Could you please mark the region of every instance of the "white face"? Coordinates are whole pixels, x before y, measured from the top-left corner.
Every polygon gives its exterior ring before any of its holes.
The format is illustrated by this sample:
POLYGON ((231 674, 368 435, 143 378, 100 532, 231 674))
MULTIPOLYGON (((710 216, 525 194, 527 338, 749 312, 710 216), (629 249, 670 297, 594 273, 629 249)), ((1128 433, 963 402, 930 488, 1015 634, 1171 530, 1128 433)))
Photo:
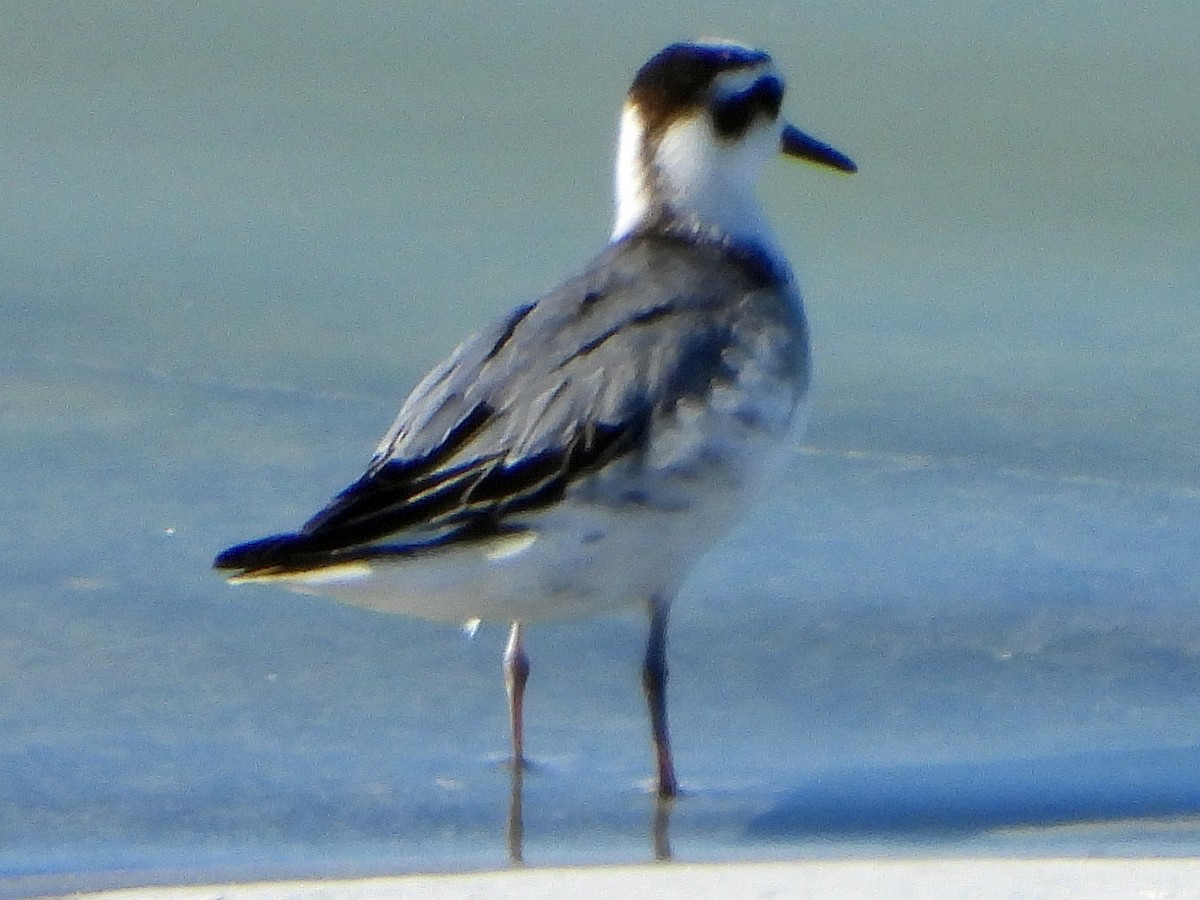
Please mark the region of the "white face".
MULTIPOLYGON (((655 206, 656 201, 668 205, 679 215, 690 215, 733 236, 766 239, 766 224, 754 191, 756 180, 765 162, 779 153, 782 123, 761 114, 735 140, 719 136, 708 109, 699 109, 670 125, 653 150, 653 174, 645 168, 645 130, 637 108, 627 105, 623 113, 617 163, 617 213, 613 236, 615 240, 637 227, 655 206)), ((720 75, 714 85, 714 97, 735 95, 744 92, 773 70, 767 65, 720 75)))

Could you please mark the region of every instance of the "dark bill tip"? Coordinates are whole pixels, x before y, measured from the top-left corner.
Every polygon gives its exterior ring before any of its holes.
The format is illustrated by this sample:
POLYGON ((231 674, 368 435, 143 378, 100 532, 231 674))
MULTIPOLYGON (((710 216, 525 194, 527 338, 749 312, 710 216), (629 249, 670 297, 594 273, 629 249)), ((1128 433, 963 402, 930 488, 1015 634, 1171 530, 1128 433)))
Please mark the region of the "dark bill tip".
POLYGON ((791 125, 785 125, 781 137, 781 152, 788 156, 821 165, 827 166, 846 173, 853 173, 857 171, 857 165, 848 157, 832 147, 808 135, 791 125))

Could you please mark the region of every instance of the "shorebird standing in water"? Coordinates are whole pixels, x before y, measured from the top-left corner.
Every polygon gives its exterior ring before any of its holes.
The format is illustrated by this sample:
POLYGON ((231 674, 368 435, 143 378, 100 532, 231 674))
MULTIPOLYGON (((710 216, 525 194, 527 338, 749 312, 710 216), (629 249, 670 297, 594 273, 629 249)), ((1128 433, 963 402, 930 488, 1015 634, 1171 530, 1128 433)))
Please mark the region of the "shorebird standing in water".
POLYGON ((784 86, 767 53, 727 42, 677 43, 659 52, 637 72, 622 113, 616 171, 616 216, 610 244, 579 274, 465 341, 413 389, 362 476, 295 532, 252 541, 221 552, 214 564, 234 582, 275 583, 297 591, 327 595, 367 609, 444 621, 502 620, 513 624, 503 663, 510 699, 513 763, 523 766, 523 698, 529 666, 522 639, 523 622, 607 612, 632 603, 647 605, 650 623, 643 672, 661 798, 677 794, 666 716, 666 631, 671 601, 691 565, 734 521, 770 459, 788 450, 802 414, 809 377, 808 339, 799 293, 754 190, 760 168, 778 153, 853 173, 849 158, 780 120, 784 86))

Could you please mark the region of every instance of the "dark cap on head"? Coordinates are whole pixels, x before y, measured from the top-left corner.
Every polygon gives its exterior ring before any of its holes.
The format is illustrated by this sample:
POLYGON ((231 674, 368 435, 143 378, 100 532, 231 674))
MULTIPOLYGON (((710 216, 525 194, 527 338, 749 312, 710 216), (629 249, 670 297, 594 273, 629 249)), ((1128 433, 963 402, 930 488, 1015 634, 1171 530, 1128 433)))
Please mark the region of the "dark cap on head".
POLYGON ((629 100, 639 108, 648 129, 654 131, 663 128, 683 111, 700 107, 707 103, 713 80, 723 72, 749 68, 771 63, 771 57, 763 51, 732 44, 677 43, 663 49, 640 68, 635 77, 629 92, 629 100))

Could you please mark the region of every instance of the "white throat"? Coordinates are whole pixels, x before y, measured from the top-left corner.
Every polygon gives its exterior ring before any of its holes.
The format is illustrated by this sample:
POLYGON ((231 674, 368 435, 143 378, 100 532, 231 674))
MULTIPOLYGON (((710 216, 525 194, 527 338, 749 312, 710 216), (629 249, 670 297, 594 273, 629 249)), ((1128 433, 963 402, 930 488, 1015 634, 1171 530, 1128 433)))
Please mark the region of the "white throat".
POLYGON ((718 141, 704 115, 699 114, 672 124, 648 155, 645 149, 646 134, 637 108, 627 104, 622 115, 615 176, 616 210, 612 239, 617 240, 640 228, 651 217, 667 209, 673 218, 709 228, 735 239, 750 241, 774 252, 776 245, 755 190, 757 178, 764 163, 778 152, 779 136, 776 126, 758 128, 733 145, 718 141))

